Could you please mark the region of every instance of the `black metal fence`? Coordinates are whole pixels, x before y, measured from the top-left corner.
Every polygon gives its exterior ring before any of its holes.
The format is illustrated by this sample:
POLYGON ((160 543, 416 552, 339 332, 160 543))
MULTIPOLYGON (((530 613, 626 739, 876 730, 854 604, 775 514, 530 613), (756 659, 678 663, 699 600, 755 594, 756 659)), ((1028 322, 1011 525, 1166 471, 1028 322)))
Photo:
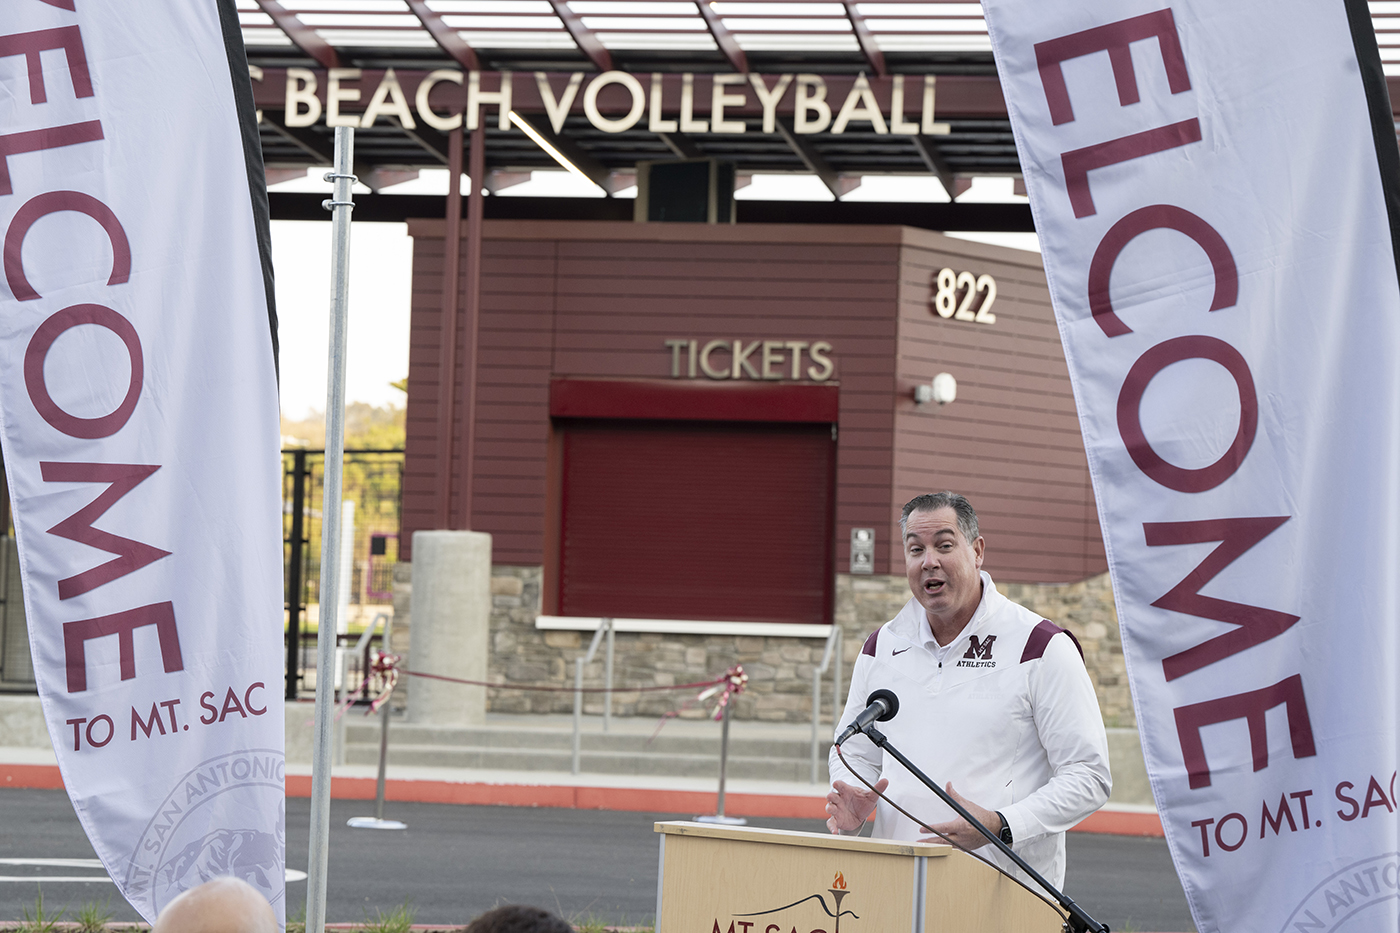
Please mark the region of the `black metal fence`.
MULTIPOLYGON (((321 597, 319 590, 323 487, 325 450, 296 449, 283 450, 283 513, 286 625, 286 697, 293 700, 312 687, 308 675, 316 670, 315 644, 321 597)), ((403 458, 403 450, 346 450, 344 458, 343 501, 355 503, 353 549, 349 581, 350 631, 337 637, 341 645, 350 647, 379 611, 390 610, 394 566, 398 559, 403 458)), ((356 683, 363 658, 351 658, 352 686, 356 683)))

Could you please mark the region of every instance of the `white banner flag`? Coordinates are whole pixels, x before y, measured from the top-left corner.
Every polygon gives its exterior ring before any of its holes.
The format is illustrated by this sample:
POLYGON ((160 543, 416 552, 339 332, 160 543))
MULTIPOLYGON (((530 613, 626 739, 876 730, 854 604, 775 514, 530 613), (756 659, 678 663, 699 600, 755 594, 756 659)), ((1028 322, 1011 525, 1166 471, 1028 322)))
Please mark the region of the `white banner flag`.
POLYGON ((279 440, 265 190, 247 69, 232 0, 122 0, 118 3, 6 0, 0 34, 0 224, 5 282, 0 294, 0 416, 36 680, 65 784, 88 836, 121 892, 150 921, 176 894, 216 875, 237 875, 258 887, 283 914, 284 864, 282 597, 279 440))
POLYGON ((983 0, 1073 382, 1106 542, 1137 713, 1155 798, 1195 919, 1201 931, 1395 931, 1400 924, 1400 841, 1397 837, 1397 689, 1400 629, 1400 301, 1395 244, 1400 158, 1367 6, 1362 0, 983 0))

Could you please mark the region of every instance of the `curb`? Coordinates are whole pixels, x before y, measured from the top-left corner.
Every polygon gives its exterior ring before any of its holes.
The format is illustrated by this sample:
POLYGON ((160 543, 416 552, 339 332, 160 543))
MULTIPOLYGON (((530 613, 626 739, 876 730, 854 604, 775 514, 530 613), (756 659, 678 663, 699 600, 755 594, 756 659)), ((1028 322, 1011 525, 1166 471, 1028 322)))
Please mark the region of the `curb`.
POLYGON ((0 764, 0 785, 17 788, 60 789, 64 787, 58 765, 0 764))
POLYGON ((1109 805, 1087 817, 1068 831, 1129 836, 1164 838, 1164 832, 1159 815, 1155 811, 1117 810, 1109 805))
MULTIPOLYGON (((384 795, 387 801, 535 807, 666 813, 711 813, 717 808, 716 792, 586 786, 465 783, 445 781, 388 779, 384 795)), ((824 797, 734 793, 727 792, 725 813, 732 816, 825 819, 824 797)), ((374 800, 376 795, 375 778, 332 778, 331 796, 335 799, 374 800)), ((286 791, 288 797, 310 797, 311 776, 287 774, 286 791)))
MULTIPOLYGON (((483 805, 669 813, 710 813, 717 807, 716 792, 585 786, 472 783, 435 780, 388 779, 384 796, 387 801, 471 805, 483 805)), ((726 815, 749 817, 824 819, 824 797, 730 792, 726 794, 726 815)), ((1156 812, 1103 809, 1089 816, 1069 831, 1160 838, 1165 835, 1156 812)), ((60 789, 64 786, 57 765, 0 764, 0 787, 44 789, 60 789)), ((342 800, 374 800, 377 792, 374 778, 332 777, 331 798, 342 800)), ((286 795, 292 798, 311 797, 311 776, 288 774, 285 779, 286 795)))

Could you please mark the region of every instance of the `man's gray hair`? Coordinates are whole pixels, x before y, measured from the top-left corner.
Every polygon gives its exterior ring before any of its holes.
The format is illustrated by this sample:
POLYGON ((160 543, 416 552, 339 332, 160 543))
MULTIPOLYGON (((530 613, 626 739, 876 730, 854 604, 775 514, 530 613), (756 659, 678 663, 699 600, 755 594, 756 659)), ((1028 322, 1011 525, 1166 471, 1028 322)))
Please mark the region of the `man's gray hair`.
POLYGON ((959 530, 969 545, 976 540, 980 534, 977 514, 968 500, 962 495, 949 491, 916 496, 904 505, 900 519, 901 539, 907 532, 908 519, 914 512, 931 512, 946 508, 954 510, 959 530))

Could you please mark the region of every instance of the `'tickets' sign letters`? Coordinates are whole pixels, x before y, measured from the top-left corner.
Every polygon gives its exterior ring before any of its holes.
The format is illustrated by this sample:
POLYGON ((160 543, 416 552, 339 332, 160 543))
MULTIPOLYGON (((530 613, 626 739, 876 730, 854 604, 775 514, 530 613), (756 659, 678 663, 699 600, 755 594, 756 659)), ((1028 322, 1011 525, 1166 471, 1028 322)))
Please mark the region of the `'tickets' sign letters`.
POLYGON ((832 345, 825 341, 718 339, 703 342, 695 339, 668 339, 663 343, 671 352, 670 377, 695 379, 701 376, 715 380, 741 379, 779 381, 783 380, 825 382, 831 378, 836 367, 830 356, 832 345))

